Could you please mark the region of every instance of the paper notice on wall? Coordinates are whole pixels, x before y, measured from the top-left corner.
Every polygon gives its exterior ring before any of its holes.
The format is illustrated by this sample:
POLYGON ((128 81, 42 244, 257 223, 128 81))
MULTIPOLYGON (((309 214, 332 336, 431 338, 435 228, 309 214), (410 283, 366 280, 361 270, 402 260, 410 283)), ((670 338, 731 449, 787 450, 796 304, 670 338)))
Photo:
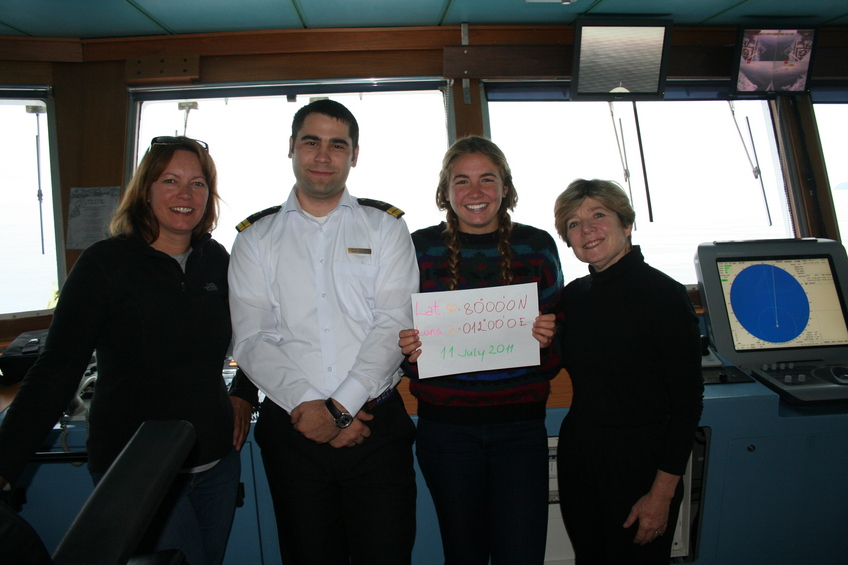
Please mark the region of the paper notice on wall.
POLYGON ((108 237, 108 226, 117 208, 120 197, 120 186, 107 187, 71 188, 66 243, 66 249, 84 249, 93 243, 108 237))

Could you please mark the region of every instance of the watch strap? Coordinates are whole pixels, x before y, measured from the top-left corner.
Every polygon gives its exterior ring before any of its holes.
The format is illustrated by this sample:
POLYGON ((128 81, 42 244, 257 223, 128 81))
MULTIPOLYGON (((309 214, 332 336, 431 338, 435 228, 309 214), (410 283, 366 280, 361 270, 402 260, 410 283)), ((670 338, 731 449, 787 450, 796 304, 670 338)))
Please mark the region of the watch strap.
POLYGON ((325 401, 326 406, 334 420, 338 420, 342 417, 342 413, 335 404, 331 398, 327 398, 325 401))
POLYGON ((349 413, 340 411, 336 406, 331 397, 325 400, 325 404, 334 420, 338 428, 347 428, 353 421, 353 416, 349 413))

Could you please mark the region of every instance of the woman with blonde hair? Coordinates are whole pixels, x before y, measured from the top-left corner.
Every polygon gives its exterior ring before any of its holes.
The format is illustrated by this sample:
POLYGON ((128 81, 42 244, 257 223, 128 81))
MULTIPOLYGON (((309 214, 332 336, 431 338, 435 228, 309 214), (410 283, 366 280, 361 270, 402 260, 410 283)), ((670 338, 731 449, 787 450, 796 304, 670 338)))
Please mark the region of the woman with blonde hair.
POLYGON ((556 200, 554 209, 556 230, 578 259, 589 265, 589 274, 570 282, 563 291, 560 308, 563 315, 560 337, 563 364, 573 383, 573 400, 559 432, 557 464, 561 511, 574 551, 577 565, 668 564, 683 490, 680 478, 686 468, 702 409, 702 386, 699 323, 684 286, 646 263, 639 246, 630 242, 636 215, 624 190, 614 181, 577 179, 556 200))

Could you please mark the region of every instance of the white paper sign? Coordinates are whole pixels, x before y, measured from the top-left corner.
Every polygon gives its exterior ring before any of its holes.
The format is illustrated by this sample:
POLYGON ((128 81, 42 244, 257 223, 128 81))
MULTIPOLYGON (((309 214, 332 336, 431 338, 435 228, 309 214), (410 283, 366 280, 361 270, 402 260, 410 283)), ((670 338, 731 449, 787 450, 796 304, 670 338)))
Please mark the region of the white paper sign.
POLYGON ((422 352, 417 361, 419 377, 424 378, 486 370, 538 365, 540 361, 539 343, 532 335, 532 326, 539 312, 537 287, 536 283, 453 291, 412 294, 413 324, 418 329, 422 352))
POLYGON ((67 249, 84 249, 93 243, 108 237, 108 227, 120 200, 120 186, 112 187, 71 187, 66 245, 67 249))

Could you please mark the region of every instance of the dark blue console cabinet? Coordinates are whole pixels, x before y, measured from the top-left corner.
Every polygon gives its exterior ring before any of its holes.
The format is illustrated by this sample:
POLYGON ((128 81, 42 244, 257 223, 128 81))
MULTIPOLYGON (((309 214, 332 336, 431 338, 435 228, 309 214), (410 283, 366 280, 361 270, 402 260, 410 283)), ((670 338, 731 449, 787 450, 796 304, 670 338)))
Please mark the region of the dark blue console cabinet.
MULTIPOLYGON (((795 565, 848 564, 848 538, 843 531, 848 518, 848 406, 803 409, 790 407, 781 402, 776 394, 757 382, 707 386, 701 426, 709 429, 710 442, 708 447, 695 535, 690 542, 690 552, 695 555, 694 563, 712 565, 743 564, 795 565)), ((31 464, 21 485, 26 489, 26 501, 22 514, 35 527, 51 552, 93 488, 85 468, 62 463, 31 464)), ((238 508, 225 563, 277 565, 280 561, 273 510, 259 450, 250 435, 242 453, 242 479, 245 489, 245 505, 238 508)), ((429 494, 419 473, 418 531, 413 562, 417 565, 435 565, 443 562, 437 522, 429 494)), ((84 449, 85 422, 71 423, 66 440, 68 449, 84 449)), ((555 435, 567 408, 548 409, 548 433, 555 435)), ((45 450, 63 451, 57 429, 45 446, 45 450)))

